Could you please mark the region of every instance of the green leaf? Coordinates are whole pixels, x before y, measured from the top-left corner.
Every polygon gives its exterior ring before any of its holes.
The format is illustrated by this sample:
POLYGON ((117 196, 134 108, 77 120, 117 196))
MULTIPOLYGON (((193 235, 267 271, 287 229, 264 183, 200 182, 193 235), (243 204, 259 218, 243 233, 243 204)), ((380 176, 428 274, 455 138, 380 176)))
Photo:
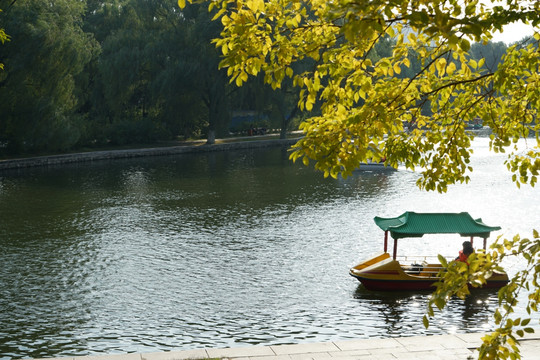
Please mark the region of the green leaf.
POLYGON ((426 329, 429 328, 429 320, 426 314, 425 316, 424 314, 423 319, 423 324, 426 329))
POLYGON ((461 48, 464 52, 468 52, 470 49, 470 43, 467 39, 463 38, 462 38, 460 42, 460 46, 461 48))
POLYGON ((445 257, 439 254, 438 257, 438 259, 442 266, 444 268, 448 267, 448 263, 445 257))
POLYGON ((438 309, 441 310, 445 307, 446 303, 446 301, 445 299, 441 297, 438 297, 434 299, 434 302, 438 309))

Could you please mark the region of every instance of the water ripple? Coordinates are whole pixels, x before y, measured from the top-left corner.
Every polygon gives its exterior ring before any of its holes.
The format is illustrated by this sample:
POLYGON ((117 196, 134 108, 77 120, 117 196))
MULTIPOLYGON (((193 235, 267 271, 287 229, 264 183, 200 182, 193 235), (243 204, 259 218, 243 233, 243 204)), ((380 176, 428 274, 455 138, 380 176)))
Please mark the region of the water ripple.
MULTIPOLYGON (((446 195, 421 192, 414 185, 419 175, 409 171, 361 171, 346 179, 325 179, 318 173, 290 162, 281 150, 248 151, 120 161, 26 170, 0 175, 0 359, 28 357, 74 356, 127 352, 145 352, 223 346, 245 346, 255 344, 283 344, 344 339, 477 331, 484 331, 493 326, 490 318, 497 300, 492 292, 481 293, 465 301, 452 300, 449 309, 435 318, 428 331, 421 325, 428 294, 403 293, 395 294, 368 292, 348 275, 348 268, 367 256, 382 250, 382 234, 372 221, 374 216, 393 216, 405 211, 468 211, 474 216, 481 216, 486 223, 503 226, 504 232, 527 231, 538 224, 531 214, 540 212, 539 193, 528 188, 516 191, 498 157, 488 154, 485 138, 477 143, 471 184, 452 187, 446 195)), ((401 251, 415 253, 427 246, 425 238, 403 244, 401 251)), ((442 237, 438 242, 439 251, 455 253, 456 242, 442 237)))

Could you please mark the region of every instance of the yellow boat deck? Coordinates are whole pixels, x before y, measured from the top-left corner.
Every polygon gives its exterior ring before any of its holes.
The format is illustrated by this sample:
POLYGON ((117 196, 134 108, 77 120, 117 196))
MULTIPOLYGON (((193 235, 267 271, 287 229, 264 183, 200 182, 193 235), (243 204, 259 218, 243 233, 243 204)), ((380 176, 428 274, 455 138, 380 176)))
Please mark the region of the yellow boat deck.
MULTIPOLYGON (((395 261, 388 253, 382 253, 364 261, 350 269, 350 275, 358 279, 367 289, 378 290, 422 290, 433 289, 435 283, 439 278, 439 273, 443 268, 436 257, 415 257, 407 256, 397 257, 395 261)), ((484 287, 497 288, 504 286, 508 281, 508 276, 503 273, 493 273, 484 287)), ((454 260, 450 258, 447 260, 454 260)))

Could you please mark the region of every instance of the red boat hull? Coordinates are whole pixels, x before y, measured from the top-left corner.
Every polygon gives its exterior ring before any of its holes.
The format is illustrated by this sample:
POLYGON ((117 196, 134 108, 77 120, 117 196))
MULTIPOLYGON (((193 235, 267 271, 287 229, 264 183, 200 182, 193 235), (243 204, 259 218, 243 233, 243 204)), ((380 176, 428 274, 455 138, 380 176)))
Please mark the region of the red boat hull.
MULTIPOLYGON (((435 286, 435 281, 431 279, 427 280, 392 280, 370 279, 357 276, 350 274, 359 280, 366 289, 376 291, 407 291, 430 290, 434 290, 435 286)), ((482 287, 484 289, 489 288, 496 289, 507 285, 508 281, 504 280, 495 280, 489 281, 482 287)))

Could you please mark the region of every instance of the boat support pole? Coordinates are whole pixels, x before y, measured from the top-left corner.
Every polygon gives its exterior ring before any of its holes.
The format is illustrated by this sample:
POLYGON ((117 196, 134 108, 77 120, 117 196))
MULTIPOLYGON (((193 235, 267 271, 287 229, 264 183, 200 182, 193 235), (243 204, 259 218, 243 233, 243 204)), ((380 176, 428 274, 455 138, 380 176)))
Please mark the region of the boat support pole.
POLYGON ((396 260, 397 254, 397 239, 394 239, 394 246, 393 255, 393 259, 396 260))
POLYGON ((388 242, 388 231, 389 230, 385 231, 384 242, 384 250, 385 254, 387 252, 388 242))
POLYGON ((485 251, 487 247, 487 238, 484 238, 483 241, 483 247, 485 251))

